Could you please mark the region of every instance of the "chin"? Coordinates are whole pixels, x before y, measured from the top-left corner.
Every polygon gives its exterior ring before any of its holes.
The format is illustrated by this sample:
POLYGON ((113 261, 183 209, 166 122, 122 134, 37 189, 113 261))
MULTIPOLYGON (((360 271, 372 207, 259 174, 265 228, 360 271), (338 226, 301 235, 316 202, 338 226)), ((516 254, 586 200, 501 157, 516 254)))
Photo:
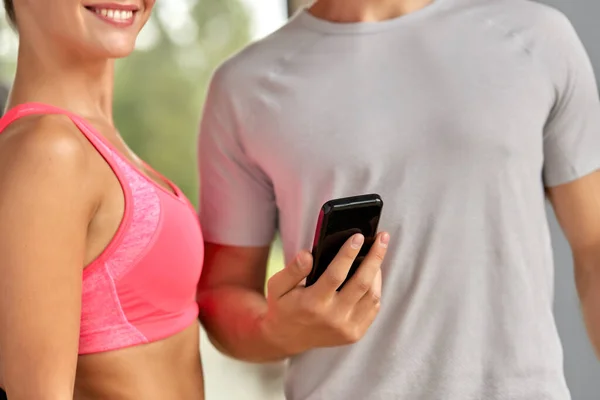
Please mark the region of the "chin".
POLYGON ((115 59, 124 58, 128 56, 133 53, 134 49, 134 47, 128 47, 130 48, 112 49, 109 55, 108 53, 108 58, 113 58, 115 59))
POLYGON ((103 57, 110 58, 123 58, 128 56, 134 51, 135 47, 135 41, 131 42, 116 43, 114 42, 109 45, 103 46, 98 53, 100 53, 103 57))

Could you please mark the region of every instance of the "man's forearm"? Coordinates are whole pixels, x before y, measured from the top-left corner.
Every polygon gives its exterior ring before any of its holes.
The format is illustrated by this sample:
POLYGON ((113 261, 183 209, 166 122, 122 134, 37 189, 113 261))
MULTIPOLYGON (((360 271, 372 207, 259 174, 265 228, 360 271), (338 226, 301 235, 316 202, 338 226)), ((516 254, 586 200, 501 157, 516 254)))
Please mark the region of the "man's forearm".
POLYGON ((581 302, 584 317, 589 336, 598 357, 600 358, 600 257, 586 257, 588 260, 582 258, 576 261, 576 265, 575 272, 577 288, 581 302))
POLYGON ((251 290, 234 287, 224 287, 216 289, 212 289, 201 292, 198 297, 200 309, 200 318, 213 344, 222 352, 234 358, 249 362, 262 363, 273 362, 283 360, 289 356, 284 349, 278 347, 265 331, 261 323, 263 316, 267 310, 267 304, 263 295, 251 290))

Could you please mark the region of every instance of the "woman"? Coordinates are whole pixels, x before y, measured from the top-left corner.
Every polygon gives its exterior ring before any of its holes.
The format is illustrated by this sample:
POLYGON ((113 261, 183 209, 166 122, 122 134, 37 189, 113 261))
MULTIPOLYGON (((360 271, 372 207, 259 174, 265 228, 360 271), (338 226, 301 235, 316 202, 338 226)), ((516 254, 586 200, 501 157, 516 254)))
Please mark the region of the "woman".
POLYGON ((137 35, 149 18, 155 0, 115 0, 110 4, 96 0, 4 0, 6 11, 19 34, 18 67, 6 114, 0 121, 0 369, 0 385, 11 400, 29 399, 193 400, 203 398, 203 382, 199 346, 198 308, 195 297, 203 259, 202 236, 193 208, 179 189, 135 156, 123 142, 112 120, 112 93, 114 60, 132 53, 137 35))

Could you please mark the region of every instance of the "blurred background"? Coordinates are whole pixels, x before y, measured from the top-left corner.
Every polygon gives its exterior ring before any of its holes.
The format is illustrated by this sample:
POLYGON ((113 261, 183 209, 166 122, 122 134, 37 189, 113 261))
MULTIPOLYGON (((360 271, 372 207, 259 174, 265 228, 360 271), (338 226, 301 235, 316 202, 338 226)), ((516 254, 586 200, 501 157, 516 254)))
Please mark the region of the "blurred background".
MULTIPOLYGON (((132 149, 140 156, 179 185, 196 205, 198 196, 196 162, 197 131, 205 94, 211 73, 218 64, 250 42, 261 38, 280 27, 297 8, 309 2, 305 0, 158 0, 155 13, 138 40, 137 49, 132 56, 118 62, 115 97, 115 119, 119 129, 132 149)), ((565 369, 574 400, 597 400, 600 392, 600 365, 594 356, 582 323, 574 283, 570 252, 550 209, 556 262, 556 316, 565 349, 565 369)), ((221 355, 202 336, 202 351, 205 367, 208 400, 282 400, 283 363, 257 366, 231 360, 221 355)), ((577 29, 600 76, 600 48, 595 40, 600 36, 600 25, 596 22, 600 13, 600 2, 596 0, 542 0, 566 12, 577 29)), ((17 38, 0 14, 0 102, 5 100, 15 69, 17 38)), ((271 273, 282 267, 281 246, 275 241, 270 264, 271 273)))

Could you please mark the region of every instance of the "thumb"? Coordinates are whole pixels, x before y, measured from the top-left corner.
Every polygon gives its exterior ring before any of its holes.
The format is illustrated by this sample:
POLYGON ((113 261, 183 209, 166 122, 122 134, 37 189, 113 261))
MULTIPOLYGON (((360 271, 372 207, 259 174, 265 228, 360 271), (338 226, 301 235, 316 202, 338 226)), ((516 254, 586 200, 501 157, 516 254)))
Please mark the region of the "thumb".
POLYGON ((307 251, 302 251, 297 255, 295 259, 282 270, 271 277, 268 282, 268 296, 271 297, 280 298, 298 286, 302 282, 303 282, 310 273, 312 268, 312 255, 307 251))

